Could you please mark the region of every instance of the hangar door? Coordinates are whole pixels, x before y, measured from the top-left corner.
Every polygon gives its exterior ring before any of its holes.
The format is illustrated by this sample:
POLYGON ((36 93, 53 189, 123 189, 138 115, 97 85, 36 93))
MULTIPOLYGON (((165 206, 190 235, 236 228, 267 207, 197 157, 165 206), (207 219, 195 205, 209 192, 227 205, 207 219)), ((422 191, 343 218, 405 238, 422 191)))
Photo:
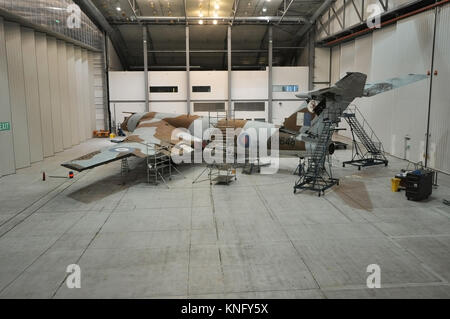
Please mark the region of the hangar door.
POLYGON ((433 77, 430 110, 428 154, 428 165, 433 168, 450 173, 450 94, 449 86, 450 80, 450 5, 446 5, 438 10, 434 56, 434 72, 436 72, 433 77))

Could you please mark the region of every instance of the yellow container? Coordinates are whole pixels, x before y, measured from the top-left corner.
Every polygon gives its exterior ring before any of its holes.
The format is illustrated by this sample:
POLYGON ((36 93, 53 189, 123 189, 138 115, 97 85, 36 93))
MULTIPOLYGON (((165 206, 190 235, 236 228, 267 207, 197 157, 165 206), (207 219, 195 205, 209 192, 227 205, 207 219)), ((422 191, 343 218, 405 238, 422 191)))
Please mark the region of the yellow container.
POLYGON ((117 136, 113 133, 111 133, 109 137, 111 138, 109 139, 112 139, 116 137, 117 136))
POLYGON ((399 190, 399 186, 401 179, 397 178, 392 178, 391 181, 391 188, 392 192, 398 192, 399 190))

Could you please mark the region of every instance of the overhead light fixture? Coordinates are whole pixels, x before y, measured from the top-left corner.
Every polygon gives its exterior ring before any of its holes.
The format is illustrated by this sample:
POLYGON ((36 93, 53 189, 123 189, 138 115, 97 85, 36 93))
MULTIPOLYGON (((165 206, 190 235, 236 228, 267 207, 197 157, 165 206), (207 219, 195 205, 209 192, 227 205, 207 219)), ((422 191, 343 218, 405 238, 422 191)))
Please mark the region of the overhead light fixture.
POLYGON ((119 7, 116 7, 116 10, 120 12, 121 11, 121 7, 117 6, 119 7))
POLYGON ((213 24, 216 25, 217 25, 217 20, 213 20, 213 24))
POLYGON ((199 17, 203 17, 203 14, 201 10, 199 13, 199 17))
POLYGON ((199 20, 198 22, 201 26, 203 24, 203 20, 199 20))
POLYGON ((220 7, 219 6, 219 4, 215 3, 214 7, 217 11, 220 7))
POLYGON ((267 10, 265 7, 261 10, 264 12, 268 11, 267 10))

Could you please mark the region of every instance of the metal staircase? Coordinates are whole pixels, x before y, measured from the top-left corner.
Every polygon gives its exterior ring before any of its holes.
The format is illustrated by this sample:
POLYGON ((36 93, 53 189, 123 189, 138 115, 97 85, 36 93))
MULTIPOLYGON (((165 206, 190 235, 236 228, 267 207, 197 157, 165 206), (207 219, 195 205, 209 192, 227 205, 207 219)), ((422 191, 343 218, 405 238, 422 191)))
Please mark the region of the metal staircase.
POLYGON ((343 168, 347 164, 357 166, 359 171, 363 167, 379 165, 383 164, 387 167, 388 161, 384 154, 384 150, 381 142, 375 134, 372 128, 368 124, 358 109, 354 107, 345 112, 343 116, 347 122, 351 130, 353 142, 352 153, 352 160, 343 162, 343 168), (362 120, 362 124, 358 121, 357 114, 362 120))
POLYGON ((331 173, 331 169, 327 170, 325 164, 328 154, 328 148, 335 126, 335 124, 328 120, 324 120, 322 129, 315 147, 308 159, 308 162, 305 169, 302 165, 298 170, 300 178, 297 181, 294 186, 294 195, 297 189, 304 189, 317 191, 319 196, 324 193, 326 189, 339 184, 339 180, 332 177, 331 173))

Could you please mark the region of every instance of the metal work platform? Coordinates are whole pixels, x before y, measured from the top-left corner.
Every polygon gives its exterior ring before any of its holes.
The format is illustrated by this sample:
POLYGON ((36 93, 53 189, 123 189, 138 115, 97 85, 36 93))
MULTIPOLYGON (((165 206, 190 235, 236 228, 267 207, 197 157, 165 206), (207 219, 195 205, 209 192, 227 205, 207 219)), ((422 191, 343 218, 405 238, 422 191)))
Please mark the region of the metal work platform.
POLYGON ((380 165, 388 166, 388 161, 384 154, 383 146, 381 142, 375 134, 373 129, 369 125, 359 110, 355 107, 348 109, 343 115, 351 130, 353 143, 352 144, 352 160, 343 162, 343 168, 347 164, 357 166, 359 171, 362 167, 366 167, 380 165), (362 125, 358 119, 358 117, 362 119, 362 125))

